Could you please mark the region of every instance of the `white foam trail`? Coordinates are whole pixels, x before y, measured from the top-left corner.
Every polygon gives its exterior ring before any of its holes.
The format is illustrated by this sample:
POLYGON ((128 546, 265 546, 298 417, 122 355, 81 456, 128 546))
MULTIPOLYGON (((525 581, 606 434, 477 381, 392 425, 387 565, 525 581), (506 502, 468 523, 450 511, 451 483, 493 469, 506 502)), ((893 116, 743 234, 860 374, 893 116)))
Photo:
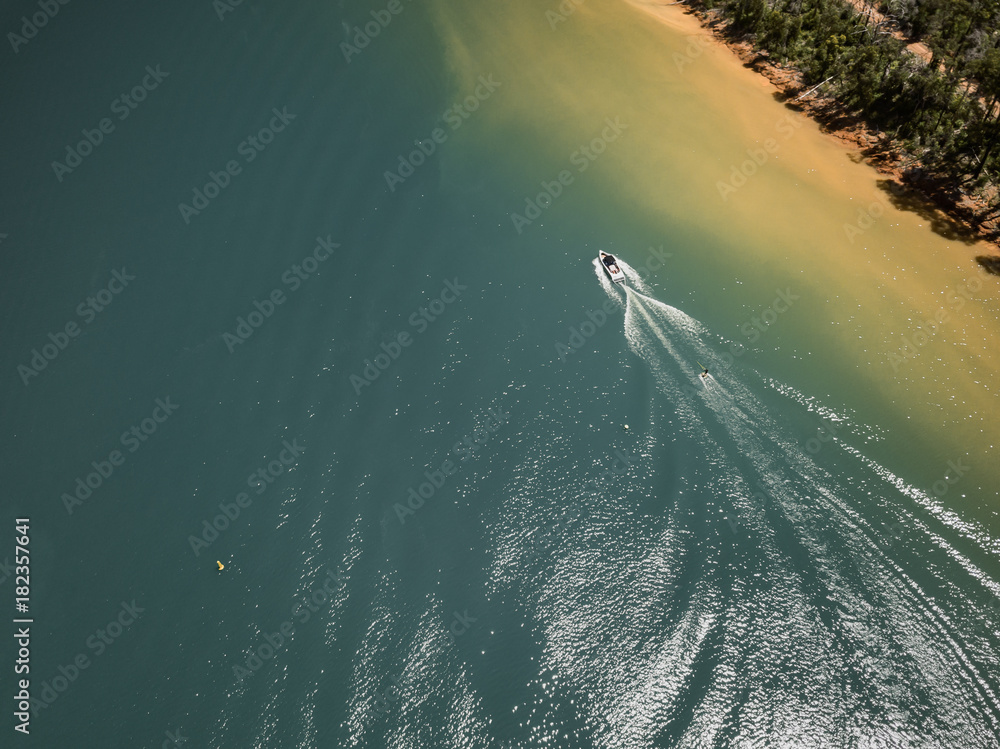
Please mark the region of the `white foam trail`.
MULTIPOLYGON (((820 475, 811 458, 803 453, 799 445, 790 443, 779 435, 780 431, 767 414, 760 409, 740 408, 732 400, 707 397, 705 402, 711 405, 721 421, 733 430, 733 436, 742 448, 756 454, 761 452, 758 434, 767 431, 775 432, 775 439, 789 455, 796 458, 793 462, 797 469, 809 467, 810 479, 829 479, 820 475), (749 421, 747 412, 751 413, 756 423, 753 433, 744 430, 749 421), (730 418, 738 414, 740 418, 730 418)), ((835 440, 836 444, 859 460, 878 477, 895 488, 899 493, 913 500, 919 508, 934 516, 941 522, 974 543, 991 556, 1000 557, 1000 540, 994 538, 977 523, 965 520, 926 493, 912 486, 841 440, 835 440)), ((694 338, 700 338, 705 329, 696 321, 677 309, 642 295, 637 295, 643 302, 663 311, 678 328, 694 338)), ((643 304, 635 304, 637 311, 648 322, 650 329, 665 349, 687 374, 693 375, 693 371, 685 358, 680 355, 665 331, 655 323, 643 304)), ((789 388, 779 388, 772 379, 769 384, 831 422, 846 423, 850 421, 847 416, 840 414, 789 388)), ((747 390, 737 393, 742 406, 753 395, 747 390)), ((705 394, 718 394, 725 391, 707 386, 705 394)), ((707 347, 698 345, 700 351, 706 359, 711 355, 707 347)), ((996 593, 998 584, 994 583, 988 587, 996 593)))
POLYGON ((637 289, 644 294, 652 294, 653 292, 647 283, 643 280, 638 272, 631 266, 627 262, 616 256, 618 264, 626 274, 626 283, 637 289))
MULTIPOLYGON (((880 521, 898 519, 901 507, 915 508, 916 490, 831 445, 845 446, 840 434, 821 455, 811 456, 767 405, 781 399, 743 361, 720 366, 718 339, 698 321, 630 285, 613 284, 595 262, 595 272, 607 294, 625 305, 624 333, 632 351, 648 365, 653 385, 643 448, 630 454, 631 468, 593 493, 584 491, 593 469, 586 457, 567 462, 580 446, 539 415, 539 430, 525 429, 534 446, 503 488, 504 506, 492 519, 496 549, 490 595, 524 604, 541 647, 539 673, 530 677, 528 697, 516 707, 516 719, 535 745, 591 745, 609 749, 646 749, 661 745, 689 749, 711 745, 887 748, 894 746, 1000 747, 996 634, 970 631, 997 618, 965 598, 964 573, 980 576, 958 527, 910 511, 903 542, 887 541, 880 521), (543 553, 528 557, 523 544, 534 528, 551 528, 560 508, 575 500, 584 506, 578 520, 552 534, 543 553), (699 376, 698 360, 709 366, 713 375, 706 385, 699 376), (587 695, 565 715, 574 695, 587 695), (665 457, 666 441, 676 444, 665 457)), ((786 389, 789 405, 843 423, 856 421, 852 413, 786 389)))
MULTIPOLYGON (((625 333, 632 348, 650 364, 661 392, 674 400, 687 432, 697 435, 706 429, 705 414, 711 412, 737 450, 724 450, 716 468, 752 474, 794 528, 798 540, 809 553, 822 584, 846 611, 880 600, 891 613, 876 636, 886 640, 887 650, 902 648, 920 662, 924 689, 936 683, 938 666, 932 643, 946 641, 960 667, 949 675, 991 705, 997 705, 994 689, 967 652, 975 638, 964 631, 963 620, 971 619, 976 606, 958 595, 947 614, 939 593, 929 593, 885 552, 908 553, 906 548, 887 549, 880 530, 867 519, 875 509, 899 508, 901 495, 915 501, 940 522, 994 557, 1000 544, 976 524, 967 522, 838 440, 834 440, 871 470, 869 481, 891 485, 898 493, 896 501, 886 500, 863 511, 857 504, 862 492, 852 489, 855 475, 841 480, 817 465, 801 444, 787 438, 751 389, 729 367, 714 371, 709 386, 691 390, 698 379, 695 361, 716 361, 705 327, 682 311, 628 288, 625 333), (745 455, 746 463, 736 470, 727 455, 745 455)), ((945 589, 954 589, 956 566, 995 595, 1000 586, 949 541, 917 519, 907 525, 908 543, 936 553, 935 564, 950 572, 937 578, 945 589)), ((742 522, 749 521, 766 546, 773 536, 773 523, 748 500, 749 491, 738 491, 729 497, 742 522)), ((812 399, 786 390, 784 394, 831 421, 845 422, 849 419, 812 399)), ((989 713, 995 725, 1000 716, 989 713)), ((929 560, 917 562, 922 569, 929 560)))
MULTIPOLYGON (((641 278, 639 273, 625 261, 615 255, 618 266, 624 271, 626 278, 625 285, 637 290, 645 295, 654 293, 648 284, 641 278)), ((599 259, 595 258, 592 263, 596 274, 599 278, 603 289, 610 295, 612 295, 612 290, 618 285, 611 281, 607 273, 602 267, 599 259)), ((620 299, 619 295, 613 294, 616 300, 620 299)))
MULTIPOLYGON (((843 450, 857 458, 887 483, 896 488, 899 493, 911 498, 918 506, 943 524, 977 545, 986 553, 1000 560, 1000 540, 994 538, 977 522, 963 519, 955 512, 946 508, 940 500, 909 484, 875 461, 865 456, 857 449, 842 443, 838 443, 843 450)), ((986 578, 979 580, 1000 598, 1000 585, 986 578)), ((983 573, 977 570, 979 577, 983 573)))
POLYGON ((765 382, 770 387, 777 392, 793 400, 810 412, 818 414, 823 418, 833 423, 846 423, 851 421, 847 415, 839 413, 833 409, 821 404, 814 396, 807 396, 794 388, 769 377, 765 382))

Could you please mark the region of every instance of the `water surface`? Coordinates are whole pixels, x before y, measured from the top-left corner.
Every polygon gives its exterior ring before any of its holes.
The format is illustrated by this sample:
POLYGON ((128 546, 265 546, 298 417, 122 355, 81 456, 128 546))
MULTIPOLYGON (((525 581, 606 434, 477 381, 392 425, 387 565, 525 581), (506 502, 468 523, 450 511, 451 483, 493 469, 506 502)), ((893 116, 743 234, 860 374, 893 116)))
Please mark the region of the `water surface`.
MULTIPOLYGON (((343 47, 383 4, 242 4, 220 19, 211 4, 67 6, 11 59, 0 89, 14 114, 1 124, 11 151, 4 180, 4 273, 6 517, 32 517, 35 695, 81 652, 92 662, 32 723, 31 747, 86 742, 157 747, 178 729, 191 746, 845 746, 997 746, 997 426, 997 285, 971 261, 982 249, 944 236, 929 216, 894 208, 875 173, 843 146, 775 101, 772 90, 675 7, 659 17, 629 3, 589 0, 555 24, 547 6, 409 2, 348 62, 343 47), (62 182, 50 166, 157 64, 170 75, 62 182), (71 320, 83 331, 26 385, 18 368, 71 320), (81 505, 61 498, 117 448, 126 459, 81 505), (123 268, 136 278, 89 322, 75 310, 123 268), (179 209, 234 159, 241 170, 187 222, 179 209), (100 653, 87 642, 133 600, 143 613, 100 653), (599 248, 615 252, 631 271, 629 288, 612 288, 592 262, 599 248), (121 437, 168 399, 179 407, 131 452, 121 437), (250 161, 244 143, 274 121, 276 109, 288 120, 250 161), (763 147, 769 155, 735 192, 719 188, 763 147)), ((16 28, 28 6, 2 13, 4 28, 16 28)))

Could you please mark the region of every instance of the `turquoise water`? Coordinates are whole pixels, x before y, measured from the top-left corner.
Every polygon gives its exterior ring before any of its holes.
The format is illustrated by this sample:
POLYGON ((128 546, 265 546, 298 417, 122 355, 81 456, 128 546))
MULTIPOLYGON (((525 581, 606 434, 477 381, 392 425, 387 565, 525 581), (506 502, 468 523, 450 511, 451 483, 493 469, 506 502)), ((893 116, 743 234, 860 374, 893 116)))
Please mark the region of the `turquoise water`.
MULTIPOLYGON (((455 31, 500 14, 538 25, 565 67, 609 65, 592 94, 636 71, 593 41, 605 13, 615 34, 683 47, 625 5, 583 6, 556 38, 537 7, 471 10, 450 2, 396 5, 387 25, 348 61, 341 46, 389 4, 275 6, 247 1, 223 15, 208 1, 177 6, 69 4, 7 59, 3 225, 5 541, 0 558, 13 557, 14 518, 31 518, 31 692, 37 703, 23 746, 160 746, 183 735, 187 747, 998 746, 996 467, 987 461, 997 433, 979 399, 980 439, 958 453, 968 425, 948 412, 939 444, 896 407, 897 394, 857 387, 816 343, 831 321, 792 258, 758 260, 766 230, 736 246, 723 233, 714 203, 697 214, 651 213, 629 198, 630 159, 645 146, 643 103, 621 114, 630 131, 606 130, 615 106, 583 118, 558 102, 589 96, 583 81, 569 94, 544 46, 527 53, 516 37, 455 31), (591 263, 599 247, 618 253, 631 271, 629 289, 613 288, 591 263), (567 170, 573 180, 519 232, 511 217, 567 170), (88 136, 99 143, 69 171, 51 165, 88 136), (599 159, 573 157, 595 137, 607 141, 599 159)), ((680 115, 648 164, 682 203, 681 171, 701 159, 711 187, 731 159, 697 147, 680 115)), ((693 78, 676 78, 669 96, 708 120, 693 78)), ((0 12, 5 31, 38 8, 27 4, 0 12)), ((3 684, 13 691, 14 648, 0 649, 3 684)))

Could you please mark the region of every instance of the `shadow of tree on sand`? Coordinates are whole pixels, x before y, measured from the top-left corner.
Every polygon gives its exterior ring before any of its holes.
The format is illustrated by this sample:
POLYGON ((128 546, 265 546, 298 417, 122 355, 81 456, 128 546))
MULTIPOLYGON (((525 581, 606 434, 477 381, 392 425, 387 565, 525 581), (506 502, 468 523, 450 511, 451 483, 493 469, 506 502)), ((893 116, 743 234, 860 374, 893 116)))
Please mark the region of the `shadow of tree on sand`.
MULTIPOLYGON (((821 131, 827 134, 835 134, 855 129, 865 121, 857 114, 846 110, 829 100, 815 97, 811 95, 809 90, 803 86, 798 89, 790 90, 780 90, 772 92, 771 96, 777 102, 783 104, 786 109, 806 116, 818 124, 821 131)), ((754 63, 745 63, 744 67, 757 70, 754 63)))
POLYGON ((897 209, 914 213, 928 222, 932 231, 950 241, 959 241, 971 246, 983 238, 968 227, 950 217, 937 207, 924 195, 914 190, 909 189, 898 181, 893 179, 879 179, 876 183, 878 188, 886 194, 890 203, 897 209))
POLYGON ((1000 276, 1000 256, 992 256, 980 255, 975 258, 976 262, 981 266, 989 273, 993 275, 1000 276))

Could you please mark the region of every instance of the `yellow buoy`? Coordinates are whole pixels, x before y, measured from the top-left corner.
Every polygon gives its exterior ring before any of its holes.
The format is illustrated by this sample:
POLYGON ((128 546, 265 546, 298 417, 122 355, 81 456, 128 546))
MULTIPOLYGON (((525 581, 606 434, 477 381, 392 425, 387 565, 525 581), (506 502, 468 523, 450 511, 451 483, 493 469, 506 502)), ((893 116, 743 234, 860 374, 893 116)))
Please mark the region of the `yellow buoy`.
POLYGON ((222 562, 217 560, 217 563, 219 571, 222 571, 224 568, 224 566, 222 562))

